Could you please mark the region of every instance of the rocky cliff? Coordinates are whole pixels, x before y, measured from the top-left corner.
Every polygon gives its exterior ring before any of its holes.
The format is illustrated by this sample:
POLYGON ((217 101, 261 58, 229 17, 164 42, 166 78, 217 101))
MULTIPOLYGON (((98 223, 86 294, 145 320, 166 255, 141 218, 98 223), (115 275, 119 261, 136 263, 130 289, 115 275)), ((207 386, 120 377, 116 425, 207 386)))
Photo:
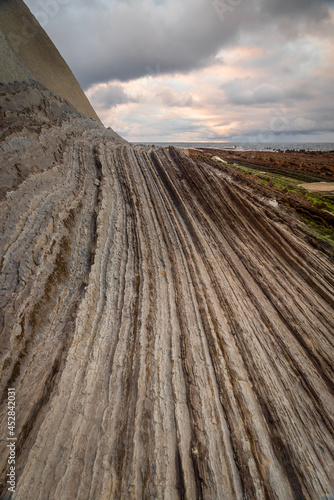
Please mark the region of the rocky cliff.
POLYGON ((22 0, 0 0, 0 37, 1 41, 0 56, 0 82, 9 83, 15 80, 27 80, 30 75, 57 95, 65 99, 69 102, 86 117, 101 123, 98 117, 81 88, 70 69, 48 36, 22 0), (24 67, 24 71, 18 71, 17 59, 24 67), (7 54, 2 54, 5 49, 7 54))
MULTIPOLYGON (((191 158, 173 148, 131 146, 111 131, 82 116, 74 106, 35 80, 4 83, 0 86, 1 126, 0 284, 1 316, 0 364, 1 368, 0 455, 1 498, 34 499, 235 499, 325 499, 333 493, 333 392, 334 262, 321 248, 311 246, 303 225, 282 207, 275 207, 229 166, 207 161, 202 157, 191 158), (8 388, 16 389, 15 494, 8 492, 8 388)), ((28 71, 19 63, 16 71, 28 71)))

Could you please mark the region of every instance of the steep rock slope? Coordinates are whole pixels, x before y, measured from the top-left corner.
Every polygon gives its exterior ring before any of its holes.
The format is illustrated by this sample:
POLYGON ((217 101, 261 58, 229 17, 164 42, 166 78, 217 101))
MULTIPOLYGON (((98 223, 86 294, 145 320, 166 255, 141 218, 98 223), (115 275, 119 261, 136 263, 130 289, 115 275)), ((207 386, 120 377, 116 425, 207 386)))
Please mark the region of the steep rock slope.
POLYGON ((62 98, 55 95, 36 81, 22 82, 16 82, 9 84, 0 84, 0 151, 1 155, 0 170, 1 179, 0 188, 0 200, 2 200, 8 190, 14 189, 30 176, 34 174, 51 168, 63 159, 63 153, 72 137, 92 131, 97 134, 108 137, 110 141, 126 142, 110 129, 106 129, 92 120, 85 119, 73 106, 62 98))
MULTIPOLYGON (((183 498, 230 499, 239 498, 320 499, 333 490, 333 399, 332 395, 333 265, 326 257, 307 245, 299 228, 292 230, 282 215, 221 172, 203 164, 196 164, 179 152, 117 144, 92 132, 80 137, 74 135, 60 163, 25 180, 15 191, 9 192, 1 207, 2 239, 2 334, 1 351, 3 399, 1 429, 6 428, 6 387, 17 388, 17 499, 25 499, 33 487, 35 498, 183 498)), ((2 442, 1 478, 6 474, 6 442, 2 442)))
MULTIPOLYGON (((0 38, 5 38, 7 46, 12 50, 10 56, 7 49, 6 59, 2 59, 0 63, 0 81, 4 83, 10 83, 16 80, 28 80, 18 72, 16 63, 13 59, 19 60, 24 67, 25 71, 57 95, 67 100, 86 117, 101 123, 98 117, 70 69, 48 36, 22 0, 0 0, 0 38)), ((2 57, 3 43, 1 43, 0 54, 2 57)))
POLYGON ((16 81, 26 81, 33 78, 32 75, 20 61, 8 43, 4 34, 0 29, 0 67, 1 83, 8 83, 16 81))

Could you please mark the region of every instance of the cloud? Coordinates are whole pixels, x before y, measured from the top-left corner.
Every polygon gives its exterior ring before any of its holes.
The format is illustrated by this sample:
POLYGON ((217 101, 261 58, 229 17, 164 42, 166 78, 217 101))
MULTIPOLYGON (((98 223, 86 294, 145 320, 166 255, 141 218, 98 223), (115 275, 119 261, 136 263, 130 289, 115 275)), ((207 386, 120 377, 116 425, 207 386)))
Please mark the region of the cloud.
POLYGON ((129 140, 158 140, 162 141, 201 140, 224 140, 266 137, 279 140, 306 137, 327 140, 333 132, 334 100, 333 48, 334 38, 334 0, 154 0, 26 0, 28 6, 44 20, 44 27, 75 74, 104 123, 113 128, 129 140))
MULTIPOLYGON (((91 4, 82 4, 81 0, 71 0, 59 8, 56 17, 49 16, 49 21, 45 27, 74 71, 80 82, 86 88, 93 84, 112 80, 127 81, 149 74, 149 68, 155 68, 159 65, 159 71, 164 74, 177 71, 187 71, 207 64, 216 53, 222 39, 233 38, 234 31, 232 26, 227 26, 224 30, 211 3, 203 0, 186 0, 182 2, 171 0, 156 3, 152 0, 114 0, 110 2, 96 1, 91 4)), ((28 4, 37 15, 42 9, 43 0, 28 0, 28 4)))
POLYGON ((241 33, 248 33, 257 30, 261 31, 266 24, 275 24, 284 18, 286 26, 280 29, 295 28, 305 21, 314 22, 325 21, 329 16, 329 6, 317 0, 255 0, 251 2, 241 1, 237 3, 227 0, 220 2, 216 0, 166 0, 157 2, 153 0, 122 0, 82 2, 82 0, 47 0, 27 0, 34 13, 42 12, 44 3, 59 2, 58 12, 54 17, 50 16, 46 28, 83 86, 87 88, 95 83, 107 82, 112 80, 127 81, 150 74, 150 69, 159 67, 159 74, 168 74, 178 72, 186 72, 210 65, 222 48, 227 47, 236 41, 241 33), (219 14, 218 4, 236 5, 228 10, 223 19, 219 14))
POLYGON ((165 89, 158 92, 157 96, 161 101, 163 105, 170 107, 188 107, 192 106, 193 102, 193 97, 188 94, 177 93, 169 89, 165 89))
POLYGON ((107 109, 115 107, 121 104, 125 104, 131 102, 135 102, 138 100, 133 97, 126 94, 123 89, 120 85, 113 84, 109 85, 102 84, 95 87, 93 91, 90 96, 93 105, 98 109, 108 108, 107 109))
POLYGON ((221 86, 224 91, 227 101, 232 104, 239 105, 254 106, 266 104, 276 104, 282 102, 286 103, 292 100, 304 100, 311 97, 311 92, 305 88, 293 88, 295 87, 286 88, 271 84, 254 82, 249 79, 237 78, 221 86))
POLYGON ((306 19, 310 22, 320 22, 329 18, 329 13, 327 4, 334 3, 330 1, 325 2, 321 0, 262 0, 262 8, 263 12, 268 14, 275 19, 280 18, 297 18, 300 22, 300 19, 306 19))

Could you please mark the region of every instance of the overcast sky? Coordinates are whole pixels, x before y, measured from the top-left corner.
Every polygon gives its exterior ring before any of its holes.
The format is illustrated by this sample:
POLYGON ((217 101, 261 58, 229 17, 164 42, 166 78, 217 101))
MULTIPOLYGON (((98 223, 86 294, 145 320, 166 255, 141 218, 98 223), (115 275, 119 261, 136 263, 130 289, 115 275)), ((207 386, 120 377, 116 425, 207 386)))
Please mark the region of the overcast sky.
POLYGON ((45 29, 76 76, 103 122, 131 141, 181 141, 334 142, 334 0, 58 0, 24 0, 45 29))

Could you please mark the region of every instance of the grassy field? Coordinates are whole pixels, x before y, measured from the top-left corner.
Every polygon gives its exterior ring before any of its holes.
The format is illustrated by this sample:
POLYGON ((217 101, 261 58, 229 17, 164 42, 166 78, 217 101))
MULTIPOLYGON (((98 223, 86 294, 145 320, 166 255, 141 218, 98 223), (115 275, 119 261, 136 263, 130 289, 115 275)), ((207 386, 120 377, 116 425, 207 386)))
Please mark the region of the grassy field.
MULTIPOLYGON (((265 184, 270 185, 284 192, 295 192, 301 194, 306 198, 317 208, 334 214, 334 196, 309 192, 298 186, 303 183, 314 182, 319 182, 324 180, 317 177, 291 172, 288 173, 274 169, 267 170, 262 166, 254 166, 250 167, 235 163, 229 165, 235 169, 239 170, 246 174, 253 176, 265 184)), ((326 227, 304 218, 303 221, 312 235, 334 246, 334 232, 326 227)))

